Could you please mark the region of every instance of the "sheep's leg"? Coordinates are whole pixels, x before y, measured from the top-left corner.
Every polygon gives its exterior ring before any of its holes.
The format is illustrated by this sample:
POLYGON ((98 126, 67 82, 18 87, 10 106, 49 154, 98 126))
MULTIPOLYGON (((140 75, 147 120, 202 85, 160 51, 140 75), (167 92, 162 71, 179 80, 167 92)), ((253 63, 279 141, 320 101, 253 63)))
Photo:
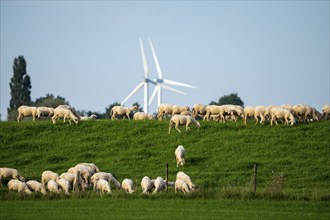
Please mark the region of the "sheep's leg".
POLYGON ((176 124, 175 128, 180 134, 181 132, 179 128, 178 129, 179 125, 180 124, 176 124))
POLYGON ((126 114, 127 117, 130 122, 130 119, 129 114, 126 114))

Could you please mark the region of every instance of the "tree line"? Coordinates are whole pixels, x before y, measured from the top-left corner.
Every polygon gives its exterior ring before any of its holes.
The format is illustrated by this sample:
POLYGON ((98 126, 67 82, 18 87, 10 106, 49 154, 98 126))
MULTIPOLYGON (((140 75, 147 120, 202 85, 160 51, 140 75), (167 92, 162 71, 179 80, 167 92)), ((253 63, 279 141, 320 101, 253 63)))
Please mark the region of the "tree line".
MULTIPOLYGON (((13 65, 13 75, 9 83, 11 99, 10 98, 9 108, 7 108, 7 121, 15 121, 18 115, 17 111, 18 107, 22 105, 39 106, 44 106, 56 108, 59 105, 69 105, 69 101, 65 100, 65 98, 60 96, 55 97, 52 93, 47 94, 43 97, 38 98, 34 101, 31 100, 31 91, 32 87, 31 83, 31 79, 26 70, 27 63, 23 55, 14 58, 13 65)), ((238 95, 237 93, 231 93, 231 94, 220 97, 218 101, 211 101, 208 105, 217 105, 232 104, 239 105, 244 107, 244 103, 238 95)), ((105 108, 105 112, 103 113, 89 111, 83 110, 77 110, 78 115, 86 115, 97 114, 99 119, 106 118, 110 118, 110 112, 113 106, 121 105, 117 101, 105 108)), ((137 111, 143 111, 143 110, 138 102, 136 102, 131 105, 136 105, 140 109, 137 111)))

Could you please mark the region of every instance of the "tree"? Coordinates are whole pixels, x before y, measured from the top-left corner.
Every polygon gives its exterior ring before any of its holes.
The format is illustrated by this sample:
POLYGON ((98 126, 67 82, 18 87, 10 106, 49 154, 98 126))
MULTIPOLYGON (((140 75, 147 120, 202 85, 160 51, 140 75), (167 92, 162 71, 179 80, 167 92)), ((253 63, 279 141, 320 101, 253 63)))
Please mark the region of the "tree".
POLYGON ((65 100, 66 99, 60 96, 54 97, 54 95, 52 94, 46 94, 46 96, 44 97, 37 98, 34 103, 34 105, 38 107, 41 106, 45 106, 55 108, 60 105, 69 105, 69 102, 65 100))
POLYGON ((15 120, 17 116, 17 108, 22 105, 31 105, 31 90, 32 86, 31 85, 31 81, 30 77, 27 73, 26 68, 27 65, 24 56, 18 56, 18 57, 14 59, 13 68, 13 76, 9 84, 11 92, 10 91, 11 97, 9 107, 7 110, 8 116, 8 120, 15 120))
POLYGON ((211 101, 210 105, 224 105, 229 104, 238 105, 242 107, 244 107, 244 103, 238 95, 237 93, 230 93, 232 94, 221 96, 223 97, 220 97, 218 102, 212 101, 211 101))

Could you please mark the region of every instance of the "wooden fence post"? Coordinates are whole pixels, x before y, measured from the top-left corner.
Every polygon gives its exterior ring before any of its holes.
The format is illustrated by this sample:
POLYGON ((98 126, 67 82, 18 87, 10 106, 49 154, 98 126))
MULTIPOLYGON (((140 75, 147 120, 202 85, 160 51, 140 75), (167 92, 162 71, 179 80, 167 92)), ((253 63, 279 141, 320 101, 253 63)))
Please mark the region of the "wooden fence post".
POLYGON ((256 193, 257 181, 257 163, 255 163, 254 166, 253 173, 254 171, 253 178, 253 183, 254 193, 256 193))
POLYGON ((168 161, 166 164, 166 171, 165 175, 167 176, 165 176, 166 182, 166 192, 168 192, 168 161))

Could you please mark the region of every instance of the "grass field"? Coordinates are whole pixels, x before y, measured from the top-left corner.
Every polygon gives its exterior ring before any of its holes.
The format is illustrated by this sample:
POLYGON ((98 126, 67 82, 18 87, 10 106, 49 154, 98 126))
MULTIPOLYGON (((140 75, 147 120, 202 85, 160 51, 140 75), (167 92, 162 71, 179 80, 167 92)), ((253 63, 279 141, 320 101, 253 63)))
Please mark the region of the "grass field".
POLYGON ((53 125, 51 121, 0 122, 0 167, 12 167, 18 169, 28 179, 40 180, 41 174, 44 170, 51 170, 58 173, 64 172, 79 162, 94 162, 102 171, 111 172, 120 182, 125 178, 131 178, 135 185, 135 195, 129 196, 115 189, 112 195, 102 197, 90 192, 67 196, 48 195, 44 197, 37 195, 29 197, 8 191, 6 187, 0 189, 0 204, 1 219, 42 218, 47 215, 55 219, 65 213, 72 219, 81 219, 92 218, 92 213, 98 209, 96 216, 102 219, 117 218, 137 218, 144 219, 184 217, 185 211, 190 213, 190 218, 259 219, 287 218, 296 219, 325 219, 330 217, 330 122, 317 122, 297 125, 292 127, 284 126, 256 125, 252 122, 246 126, 242 122, 232 123, 201 122, 201 128, 192 127, 190 131, 180 134, 174 130, 168 135, 168 121, 117 121, 102 120, 82 122, 77 125, 71 125, 60 123, 53 125), (147 196, 141 195, 140 182, 144 175, 154 178, 165 175, 165 164, 169 162, 169 181, 174 181, 177 172, 181 170, 187 173, 197 186, 197 191, 188 195, 180 193, 175 194, 171 187, 168 193, 147 196), (181 143, 186 149, 186 166, 176 168, 174 151, 181 143), (253 168, 254 163, 258 163, 257 182, 257 191, 254 195, 252 186, 253 168))

